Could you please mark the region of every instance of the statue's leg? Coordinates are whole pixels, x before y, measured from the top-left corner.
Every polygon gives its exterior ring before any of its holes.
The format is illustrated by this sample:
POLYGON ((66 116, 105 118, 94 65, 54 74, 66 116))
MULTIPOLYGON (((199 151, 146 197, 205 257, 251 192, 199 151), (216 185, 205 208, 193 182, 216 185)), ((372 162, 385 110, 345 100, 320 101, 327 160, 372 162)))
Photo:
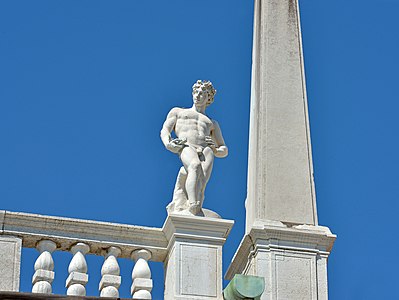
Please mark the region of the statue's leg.
POLYGON ((200 198, 202 187, 204 180, 204 174, 202 169, 202 165, 199 159, 197 152, 191 147, 186 147, 181 151, 180 157, 183 163, 184 167, 187 172, 186 185, 186 190, 189 204, 190 210, 193 214, 200 214, 201 210, 201 200, 200 198))
POLYGON ((214 160, 214 154, 211 148, 208 147, 204 149, 203 154, 205 159, 201 161, 202 167, 204 174, 203 181, 200 198, 201 204, 201 208, 203 203, 204 197, 205 188, 210 178, 213 166, 214 160))
POLYGON ((187 173, 184 167, 180 167, 176 180, 175 187, 174 189, 172 202, 167 206, 167 210, 169 213, 174 212, 178 212, 188 208, 187 198, 187 194, 185 188, 186 181, 187 177, 187 173))

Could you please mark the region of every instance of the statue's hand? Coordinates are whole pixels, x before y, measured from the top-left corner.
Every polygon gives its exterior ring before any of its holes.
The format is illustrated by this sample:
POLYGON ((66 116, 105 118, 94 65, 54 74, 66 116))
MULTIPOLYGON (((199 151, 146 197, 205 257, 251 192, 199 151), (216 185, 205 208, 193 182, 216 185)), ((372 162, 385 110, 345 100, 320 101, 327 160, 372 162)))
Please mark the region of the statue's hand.
POLYGON ((211 138, 213 137, 207 136, 205 137, 205 141, 210 148, 215 152, 217 147, 216 146, 216 145, 213 139, 211 138))
POLYGON ((170 151, 174 153, 179 153, 186 145, 187 139, 181 139, 177 138, 172 140, 167 144, 166 148, 170 151))

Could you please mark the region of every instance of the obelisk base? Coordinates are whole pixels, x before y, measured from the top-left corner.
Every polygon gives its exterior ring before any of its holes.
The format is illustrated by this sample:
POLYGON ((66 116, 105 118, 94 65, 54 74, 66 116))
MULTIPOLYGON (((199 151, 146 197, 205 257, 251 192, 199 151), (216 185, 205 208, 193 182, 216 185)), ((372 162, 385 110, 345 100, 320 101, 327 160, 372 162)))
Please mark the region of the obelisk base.
POLYGON ((336 237, 327 227, 320 226, 300 225, 288 226, 280 222, 270 221, 256 221, 242 241, 226 274, 226 279, 230 279, 236 274, 240 274, 260 276, 265 278, 265 291, 262 296, 262 300, 272 300, 286 299, 295 300, 299 299, 314 300, 328 300, 327 281, 327 260, 336 237))
POLYGON ((213 299, 222 300, 222 247, 234 223, 233 221, 221 219, 180 215, 168 215, 163 229, 169 242, 168 247, 168 256, 165 261, 164 265, 165 271, 165 300, 186 300, 190 299, 203 300, 208 300, 213 299))

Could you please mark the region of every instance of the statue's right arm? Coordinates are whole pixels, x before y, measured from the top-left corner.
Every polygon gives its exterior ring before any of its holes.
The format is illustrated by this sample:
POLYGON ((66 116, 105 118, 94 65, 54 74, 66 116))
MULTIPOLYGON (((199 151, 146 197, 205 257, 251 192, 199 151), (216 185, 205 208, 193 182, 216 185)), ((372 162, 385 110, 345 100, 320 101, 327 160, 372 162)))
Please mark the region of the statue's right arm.
POLYGON ((162 141, 165 146, 166 147, 172 139, 171 134, 172 130, 173 130, 177 120, 177 108, 173 108, 168 114, 161 130, 160 135, 162 141))

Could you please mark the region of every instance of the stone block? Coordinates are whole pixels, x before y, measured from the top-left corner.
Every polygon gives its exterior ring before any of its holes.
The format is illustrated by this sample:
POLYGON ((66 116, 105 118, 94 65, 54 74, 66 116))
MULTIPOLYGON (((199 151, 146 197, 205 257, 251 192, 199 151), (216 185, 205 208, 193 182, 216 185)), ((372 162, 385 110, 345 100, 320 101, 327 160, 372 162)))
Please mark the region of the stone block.
POLYGON ((20 275, 21 249, 22 245, 22 241, 20 238, 11 236, 0 235, 0 291, 19 291, 20 275))
POLYGON ((83 285, 83 286, 87 284, 88 280, 88 274, 77 272, 71 272, 66 280, 66 286, 67 288, 74 284, 79 284, 83 285))
POLYGON ((103 275, 100 281, 99 285, 99 289, 101 290, 106 287, 109 286, 113 286, 117 288, 119 288, 121 284, 121 276, 113 275, 103 275))
POLYGON ((304 225, 300 225, 289 227, 277 222, 266 222, 262 225, 258 222, 243 239, 226 274, 226 278, 230 279, 236 274, 241 274, 259 276, 265 278, 265 290, 260 300, 284 299, 328 300, 327 287, 327 259, 336 238, 327 227, 304 225))
POLYGON ((136 292, 140 290, 145 290, 149 292, 151 292, 151 291, 153 287, 153 283, 152 279, 138 278, 135 278, 131 287, 131 293, 132 295, 136 292))
POLYGON ((165 262, 165 300, 180 300, 195 299, 199 300, 222 299, 222 247, 231 229, 233 222, 228 220, 199 217, 169 215, 163 229, 169 241, 169 245, 168 249, 169 253, 165 262))
POLYGON ((46 281, 50 283, 53 282, 55 276, 55 272, 46 270, 40 269, 36 271, 35 272, 32 278, 32 284, 34 284, 39 281, 46 281))

